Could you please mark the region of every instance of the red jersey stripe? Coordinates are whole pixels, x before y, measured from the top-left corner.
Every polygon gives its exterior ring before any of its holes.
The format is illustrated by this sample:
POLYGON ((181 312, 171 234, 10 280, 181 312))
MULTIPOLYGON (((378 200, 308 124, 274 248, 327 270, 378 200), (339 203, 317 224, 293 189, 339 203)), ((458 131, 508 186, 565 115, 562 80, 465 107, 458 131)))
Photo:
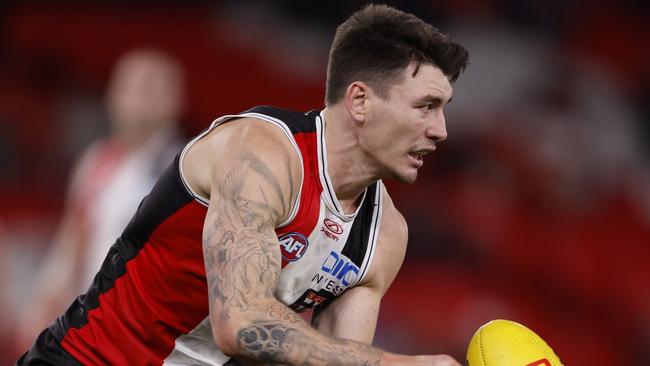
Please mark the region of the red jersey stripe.
POLYGON ((66 350, 84 364, 115 365, 135 364, 140 365, 160 365, 173 348, 175 339, 180 335, 188 332, 208 315, 207 289, 203 261, 196 261, 197 256, 202 258, 201 236, 203 219, 207 209, 195 201, 191 201, 163 222, 151 235, 149 240, 135 257, 127 263, 125 274, 116 280, 114 286, 99 297, 99 307, 88 311, 88 323, 80 329, 70 328, 61 343, 66 350), (166 233, 175 233, 174 238, 166 237, 166 233))

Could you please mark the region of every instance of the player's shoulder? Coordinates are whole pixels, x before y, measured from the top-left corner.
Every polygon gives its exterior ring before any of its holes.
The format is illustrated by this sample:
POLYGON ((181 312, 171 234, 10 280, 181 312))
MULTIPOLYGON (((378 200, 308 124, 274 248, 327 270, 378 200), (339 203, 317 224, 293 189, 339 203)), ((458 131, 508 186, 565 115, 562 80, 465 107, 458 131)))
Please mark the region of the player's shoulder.
POLYGON ((255 151, 265 151, 272 155, 276 149, 268 150, 269 147, 286 145, 288 148, 292 145, 288 143, 286 133, 276 125, 258 117, 251 115, 241 114, 215 127, 203 138, 196 142, 212 145, 215 150, 222 154, 228 151, 232 153, 238 150, 255 151))
POLYGON ((216 120, 212 128, 189 146, 186 150, 181 162, 183 173, 190 184, 194 183, 198 187, 198 191, 209 197, 211 183, 215 177, 214 173, 230 171, 244 162, 255 162, 255 166, 262 167, 280 176, 287 176, 294 184, 298 184, 301 176, 301 163, 290 137, 277 123, 270 123, 264 116, 253 114, 242 113, 234 115, 229 115, 216 120))

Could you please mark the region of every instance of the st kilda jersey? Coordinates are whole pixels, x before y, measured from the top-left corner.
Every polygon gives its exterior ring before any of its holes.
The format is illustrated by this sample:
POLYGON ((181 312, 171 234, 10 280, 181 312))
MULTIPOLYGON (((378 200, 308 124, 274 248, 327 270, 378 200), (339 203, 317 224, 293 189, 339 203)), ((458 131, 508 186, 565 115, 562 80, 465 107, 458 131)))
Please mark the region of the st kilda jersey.
POLYGON ((380 181, 367 188, 355 213, 348 215, 344 213, 336 197, 328 174, 323 114, 318 112, 301 113, 263 106, 254 108, 238 115, 228 115, 215 120, 209 128, 187 144, 141 204, 132 220, 110 251, 87 293, 78 297, 68 310, 40 335, 32 350, 22 361, 47 360, 55 364, 144 365, 223 365, 230 359, 217 349, 212 336, 208 314, 208 292, 202 250, 202 230, 209 200, 193 191, 183 176, 182 163, 185 153, 192 144, 218 125, 237 118, 252 117, 271 123, 281 129, 293 145, 302 162, 303 175, 299 196, 288 220, 276 228, 282 259, 282 268, 275 297, 297 312, 325 304, 360 282, 368 272, 376 245, 381 219, 383 185, 380 181))

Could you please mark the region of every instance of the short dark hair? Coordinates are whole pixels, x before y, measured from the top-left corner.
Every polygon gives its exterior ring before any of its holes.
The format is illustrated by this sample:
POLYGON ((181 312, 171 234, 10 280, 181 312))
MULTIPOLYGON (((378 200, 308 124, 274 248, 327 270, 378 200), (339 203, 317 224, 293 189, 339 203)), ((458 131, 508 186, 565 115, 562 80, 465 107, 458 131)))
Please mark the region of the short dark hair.
POLYGON ((393 81, 413 60, 417 63, 413 76, 417 75, 421 63, 428 63, 440 68, 453 84, 468 63, 468 51, 449 36, 442 33, 436 28, 426 23, 416 16, 385 5, 375 5, 371 4, 351 15, 345 22, 338 26, 329 55, 326 86, 326 104, 331 105, 341 100, 348 85, 357 80, 368 83, 382 98, 387 96, 387 82, 393 81))

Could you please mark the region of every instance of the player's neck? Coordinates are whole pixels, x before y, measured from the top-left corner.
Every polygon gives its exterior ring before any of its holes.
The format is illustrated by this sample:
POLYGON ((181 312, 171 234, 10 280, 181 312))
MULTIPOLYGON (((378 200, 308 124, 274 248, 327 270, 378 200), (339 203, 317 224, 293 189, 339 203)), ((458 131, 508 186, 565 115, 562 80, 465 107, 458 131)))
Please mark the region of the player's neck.
MULTIPOLYGON (((367 159, 359 147, 353 123, 345 114, 344 108, 327 108, 324 112, 325 121, 326 125, 324 129, 327 149, 328 172, 340 204, 351 209, 355 207, 359 198, 366 188, 378 180, 377 175, 370 169, 372 165, 368 163, 367 159)), ((346 213, 350 211, 345 209, 346 213)))

